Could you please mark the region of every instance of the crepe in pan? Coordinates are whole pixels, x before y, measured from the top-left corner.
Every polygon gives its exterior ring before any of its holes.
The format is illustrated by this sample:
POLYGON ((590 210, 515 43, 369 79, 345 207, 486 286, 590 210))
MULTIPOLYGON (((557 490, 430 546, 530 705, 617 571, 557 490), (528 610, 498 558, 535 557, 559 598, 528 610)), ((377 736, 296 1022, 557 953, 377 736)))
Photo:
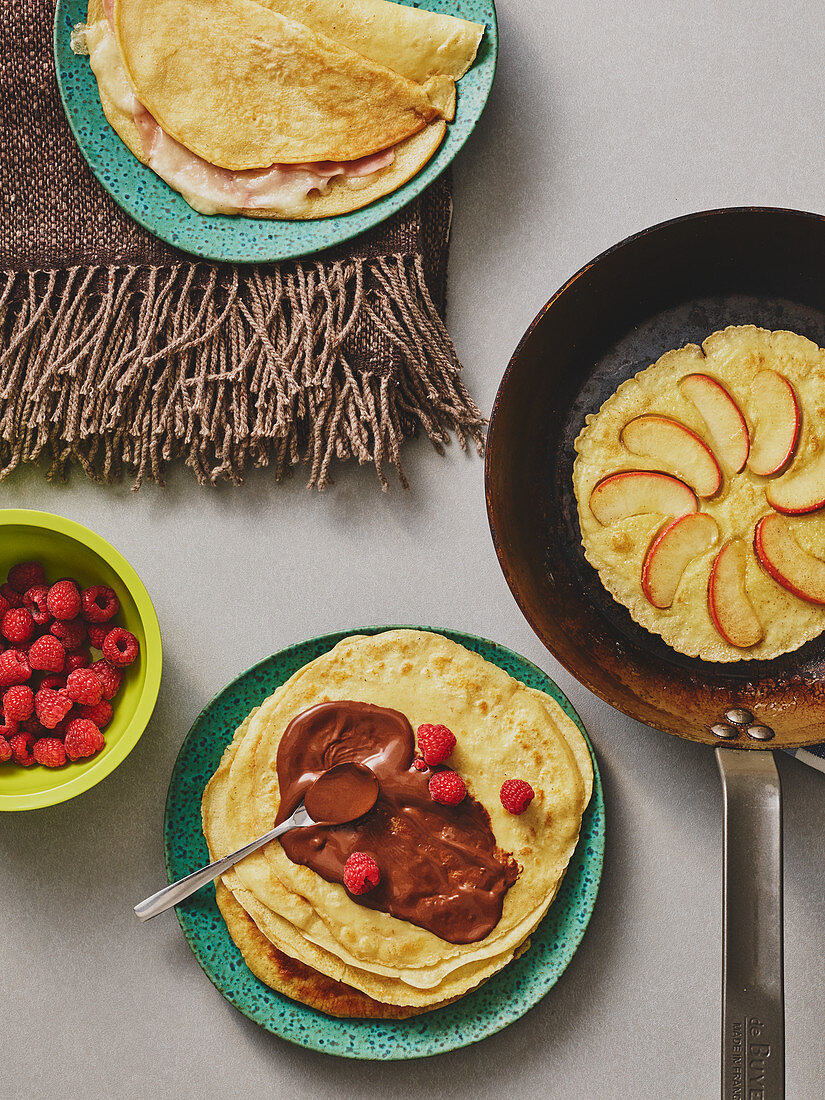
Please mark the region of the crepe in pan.
MULTIPOLYGON (((770 331, 751 325, 733 326, 706 337, 701 347, 693 343, 664 354, 652 365, 624 383, 590 416, 576 441, 573 480, 585 555, 614 599, 626 606, 634 620, 680 653, 710 661, 766 660, 796 649, 825 631, 825 606, 802 598, 774 579, 754 551, 755 530, 762 518, 774 512, 768 498, 771 490, 821 463, 825 445, 825 351, 806 338, 788 331, 770 331), (640 416, 663 417, 683 425, 715 453, 722 467, 721 486, 711 497, 697 500, 698 511, 713 517, 717 531, 711 543, 687 562, 670 607, 654 607, 641 584, 646 557, 657 534, 672 518, 652 510, 625 515, 603 525, 596 517, 590 504, 594 488, 612 474, 643 469, 686 478, 675 453, 649 457, 630 452, 624 442, 624 426, 640 416), (725 464, 725 451, 684 386, 687 377, 701 376, 722 387, 739 409, 753 448, 764 430, 765 412, 758 379, 781 377, 793 388, 801 415, 800 437, 788 464, 773 475, 759 475, 750 468, 753 450, 739 471, 725 464), (742 593, 758 625, 750 645, 734 645, 715 624, 709 592, 710 577, 720 550, 735 543, 743 561, 742 593)), ((802 550, 821 559, 825 542, 825 510, 819 509, 781 518, 802 550)))
POLYGON ((522 950, 554 898, 575 845, 593 781, 589 752, 576 726, 552 699, 518 683, 497 667, 439 635, 403 629, 368 638, 351 637, 297 673, 265 703, 238 732, 203 796, 204 829, 213 858, 236 847, 274 816, 279 804, 275 759, 281 735, 291 719, 315 703, 335 699, 355 699, 401 710, 415 726, 425 721, 444 721, 457 734, 458 746, 449 762, 466 778, 470 792, 488 811, 496 844, 516 858, 522 871, 505 896, 502 917, 490 934, 475 943, 453 944, 414 924, 358 904, 340 884, 328 882, 308 868, 290 862, 280 845, 272 845, 240 863, 222 880, 268 940, 287 955, 381 1003, 406 1008, 429 1009, 467 993, 511 961, 522 950), (527 776, 536 790, 536 799, 525 814, 517 818, 503 811, 498 795, 503 776, 527 776))

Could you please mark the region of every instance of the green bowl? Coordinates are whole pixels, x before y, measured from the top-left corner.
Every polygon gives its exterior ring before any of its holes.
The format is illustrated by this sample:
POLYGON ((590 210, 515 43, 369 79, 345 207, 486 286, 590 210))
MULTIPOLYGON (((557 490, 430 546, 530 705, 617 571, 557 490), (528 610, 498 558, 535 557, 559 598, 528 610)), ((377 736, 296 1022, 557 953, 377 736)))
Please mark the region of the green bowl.
POLYGON ((143 734, 157 700, 162 670, 162 644, 157 616, 146 589, 135 571, 118 551, 90 529, 61 516, 36 511, 9 509, 0 511, 0 581, 4 582, 9 568, 22 560, 35 559, 42 562, 50 582, 71 574, 83 587, 99 584, 109 585, 117 594, 121 607, 115 621, 137 636, 141 650, 139 660, 128 669, 114 705, 114 717, 105 732, 106 746, 101 752, 87 760, 52 769, 36 765, 26 769, 11 763, 0 764, 0 811, 16 811, 46 807, 72 798, 95 786, 122 762, 143 734))

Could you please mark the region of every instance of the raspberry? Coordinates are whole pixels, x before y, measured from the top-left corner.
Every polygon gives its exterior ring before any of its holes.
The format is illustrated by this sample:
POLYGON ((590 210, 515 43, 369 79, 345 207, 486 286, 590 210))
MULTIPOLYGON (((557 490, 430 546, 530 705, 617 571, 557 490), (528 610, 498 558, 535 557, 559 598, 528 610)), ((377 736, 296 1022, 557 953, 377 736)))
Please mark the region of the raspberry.
POLYGON ((105 746, 105 740, 99 729, 90 721, 86 719, 75 719, 68 724, 65 739, 65 752, 72 761, 93 755, 105 746))
POLYGON ((39 561, 29 560, 12 567, 8 574, 8 584, 16 591, 22 594, 35 585, 41 585, 45 583, 45 571, 43 566, 39 561))
POLYGON ((103 688, 103 698, 110 701, 117 693, 119 689, 121 681, 121 672, 110 664, 107 660, 102 659, 93 663, 90 667, 98 676, 101 681, 103 688))
POLYGON ((507 812, 514 815, 519 815, 524 812, 536 795, 530 784, 522 780, 512 779, 504 782, 500 790, 501 803, 507 812))
POLYGON ((81 607, 80 594, 75 583, 68 579, 57 581, 49 590, 47 601, 48 608, 54 618, 62 621, 71 620, 77 617, 81 607))
POLYGON ((22 733, 14 736, 9 739, 9 744, 12 751, 12 758, 14 762, 23 767, 29 767, 35 762, 33 756, 29 750, 34 740, 30 734, 22 733))
POLYGON ((50 731, 41 728, 40 736, 47 736, 51 733, 51 736, 64 740, 69 724, 78 717, 73 708, 66 717, 62 720, 50 731))
POLYGON ((10 584, 7 583, 0 586, 0 594, 6 602, 9 608, 18 608, 23 606, 23 596, 13 588, 10 584))
POLYGON ((57 673, 63 670, 65 663, 65 649, 62 643, 55 637, 47 633, 35 641, 30 648, 28 656, 32 669, 57 673))
POLYGON ((40 683, 40 688, 47 688, 55 690, 60 690, 66 687, 66 679, 65 675, 54 675, 44 676, 40 683))
POLYGON ((4 615, 6 611, 10 609, 12 605, 6 599, 1 593, 0 595, 0 619, 4 615))
POLYGON ((93 706, 102 700, 103 686, 97 674, 89 668, 75 670, 69 674, 66 684, 66 694, 75 702, 91 706, 93 706))
POLYGON ((32 586, 24 595, 24 606, 29 610, 36 625, 43 626, 51 622, 52 618, 47 606, 48 586, 44 584, 32 586))
POLYGON ((4 736, 0 736, 0 763, 4 763, 11 759, 12 753, 12 749, 10 743, 4 736))
POLYGON ((67 621, 56 621, 50 628, 50 633, 61 641, 66 650, 76 650, 86 641, 87 635, 86 625, 80 618, 67 621))
POLYGON ((42 725, 48 729, 54 729, 67 715, 72 707, 72 700, 61 691, 56 691, 50 688, 41 687, 35 697, 35 710, 38 718, 42 725))
POLYGON ((19 732, 31 734, 35 740, 40 737, 46 735, 46 731, 39 721, 36 717, 32 717, 20 723, 19 732))
POLYGON ((421 757, 416 757, 413 761, 412 767, 421 772, 428 770, 428 767, 425 761, 421 757))
POLYGON ((379 884, 381 878, 380 871, 376 862, 370 855, 362 852, 354 852, 348 858, 345 865, 343 878, 345 887, 351 894, 358 895, 366 893, 379 884))
POLYGON ((428 782, 429 791, 433 801, 447 805, 458 805, 464 798, 466 794, 466 787, 464 781, 456 772, 446 769, 433 775, 428 782))
POLYGON ((90 623, 87 628, 88 637, 91 644, 97 650, 102 651, 103 643, 111 628, 107 625, 93 624, 90 623))
POLYGON ((17 720, 11 719, 8 715, 4 716, 0 725, 0 736, 9 739, 19 732, 17 720))
POLYGON ((113 715, 113 709, 110 703, 104 700, 102 700, 93 706, 84 705, 78 706, 78 716, 93 722, 98 729, 103 730, 111 722, 113 715))
POLYGON ((32 717, 34 706, 34 695, 30 687, 23 685, 11 686, 4 694, 2 702, 5 719, 19 722, 25 721, 32 717))
POLYGON ((427 765, 434 766, 444 763, 450 756, 456 745, 456 739, 452 732, 444 725, 437 725, 423 724, 418 727, 417 736, 420 752, 427 765))
POLYGON ((89 653, 84 650, 71 653, 66 656, 65 670, 68 674, 79 669, 83 669, 88 668, 91 660, 89 653))
POLYGON ((13 608, 5 612, 0 623, 0 631, 9 641, 15 644, 23 644, 31 638, 34 632, 34 622, 28 609, 22 608, 13 608))
POLYGON ((122 628, 116 626, 107 635, 103 645, 102 654, 113 666, 124 667, 132 664, 139 654, 139 644, 134 635, 122 628))
POLYGON ((114 591, 107 586, 97 585, 84 590, 81 596, 82 617, 88 622, 99 624, 109 622, 118 611, 120 606, 119 601, 114 591))
POLYGON ((15 649, 8 649, 0 655, 0 687, 6 687, 25 683, 31 676, 31 669, 29 660, 25 654, 15 649))
POLYGON ((61 767, 67 763, 67 755, 62 741, 55 737, 43 737, 34 742, 33 755, 36 762, 50 768, 61 767))

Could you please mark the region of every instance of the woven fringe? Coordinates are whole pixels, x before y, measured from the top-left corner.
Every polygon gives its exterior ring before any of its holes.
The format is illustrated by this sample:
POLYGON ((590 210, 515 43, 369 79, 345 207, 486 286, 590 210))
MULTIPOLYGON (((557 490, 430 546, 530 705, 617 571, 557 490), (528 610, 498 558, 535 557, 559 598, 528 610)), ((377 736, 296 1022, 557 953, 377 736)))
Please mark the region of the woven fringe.
POLYGON ((224 271, 205 265, 183 263, 165 267, 78 267, 62 272, 10 272, 0 276, 0 481, 23 463, 49 462, 49 477, 62 476, 76 464, 91 478, 107 483, 130 475, 137 490, 146 480, 161 484, 169 462, 183 459, 202 484, 242 480, 247 468, 273 465, 276 479, 301 462, 309 466, 308 488, 325 489, 334 459, 373 463, 383 488, 388 489, 387 470, 393 466, 406 487, 400 456, 401 442, 421 427, 440 453, 453 432, 464 449, 470 440, 482 452, 484 418, 460 381, 456 351, 429 294, 420 258, 397 255, 371 260, 296 265, 288 270, 224 271))

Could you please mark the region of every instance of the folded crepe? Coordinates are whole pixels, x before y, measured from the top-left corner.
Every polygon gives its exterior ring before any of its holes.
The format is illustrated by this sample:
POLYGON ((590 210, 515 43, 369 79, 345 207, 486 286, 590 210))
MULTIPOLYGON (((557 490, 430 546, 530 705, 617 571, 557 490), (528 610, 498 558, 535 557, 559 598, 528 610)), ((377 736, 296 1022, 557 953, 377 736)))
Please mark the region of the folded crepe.
POLYGON ((85 39, 107 119, 131 151, 203 213, 240 213, 260 217, 322 217, 354 210, 401 186, 424 166, 440 144, 454 111, 455 82, 472 63, 483 29, 481 25, 380 0, 359 0, 357 14, 332 0, 117 0, 105 10, 99 0, 90 0, 85 39))
POLYGON ((360 904, 338 883, 328 881, 309 868, 292 862, 277 842, 247 858, 222 878, 221 907, 230 931, 254 973, 278 990, 340 1015, 378 1015, 371 1003, 393 1007, 393 1016, 432 1009, 469 992, 520 954, 555 897, 578 838, 582 815, 592 792, 592 767, 586 743, 576 726, 549 696, 524 686, 500 669, 446 638, 425 631, 395 630, 372 637, 353 636, 300 670, 241 725, 203 795, 203 829, 213 859, 227 853, 270 828, 280 804, 276 760, 281 737, 292 719, 320 701, 355 700, 399 710, 415 727, 424 722, 444 722, 455 732, 458 743, 449 763, 465 777, 470 793, 487 811, 496 845, 516 859, 521 871, 505 895, 501 918, 489 934, 472 943, 450 943, 425 928, 360 904), (537 794, 527 813, 515 818, 503 809, 498 792, 505 777, 528 777, 537 794), (365 995, 370 1002, 342 995, 330 999, 330 980, 365 995), (298 986, 278 963, 282 956, 304 966, 298 986), (237 905, 228 904, 227 889, 237 905))

